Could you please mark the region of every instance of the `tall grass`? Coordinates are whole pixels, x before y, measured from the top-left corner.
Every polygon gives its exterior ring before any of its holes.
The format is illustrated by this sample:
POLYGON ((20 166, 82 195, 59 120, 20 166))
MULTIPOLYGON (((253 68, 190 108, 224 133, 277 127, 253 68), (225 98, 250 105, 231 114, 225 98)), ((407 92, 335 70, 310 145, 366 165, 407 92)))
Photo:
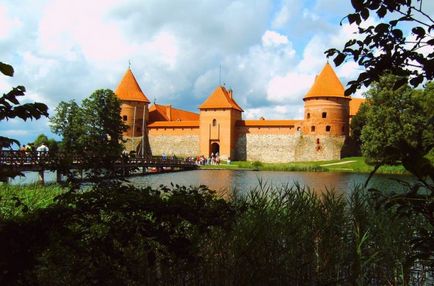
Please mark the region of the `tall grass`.
POLYGON ((64 192, 63 188, 55 184, 42 186, 38 184, 24 185, 16 185, 2 184, 0 187, 0 218, 6 219, 16 217, 35 210, 45 208, 54 203, 54 198, 64 192))
POLYGON ((404 218, 395 216, 392 210, 377 209, 368 192, 358 188, 347 198, 328 189, 320 195, 299 186, 278 189, 271 186, 260 186, 245 197, 239 196, 235 198, 235 203, 245 210, 238 218, 231 232, 217 232, 210 238, 202 242, 202 250, 206 262, 201 270, 205 285, 407 285, 412 278, 412 285, 424 285, 422 281, 417 281, 416 276, 411 274, 425 269, 410 259, 410 240, 414 238, 422 221, 419 217, 404 218))
MULTIPOLYGON (((278 187, 260 182, 259 186, 250 192, 234 192, 233 197, 227 202, 213 197, 202 188, 198 191, 190 188, 175 186, 172 191, 164 187, 156 190, 125 187, 64 195, 71 199, 50 212, 39 212, 31 222, 51 220, 50 227, 44 227, 44 237, 35 248, 24 234, 22 240, 35 254, 28 259, 35 264, 25 272, 27 281, 33 281, 35 285, 86 285, 98 283, 106 285, 428 285, 427 278, 432 279, 433 268, 413 259, 410 241, 416 236, 424 220, 419 216, 397 217, 394 209, 377 208, 375 199, 365 189, 355 188, 350 194, 339 194, 330 189, 319 194, 299 185, 278 187)), ((19 234, 24 225, 11 224, 19 234)), ((33 231, 40 229, 31 224, 27 228, 33 231)), ((52 203, 46 194, 45 206, 52 203)), ((15 247, 15 236, 10 236, 15 247)), ((41 236, 36 232, 35 239, 41 236)))

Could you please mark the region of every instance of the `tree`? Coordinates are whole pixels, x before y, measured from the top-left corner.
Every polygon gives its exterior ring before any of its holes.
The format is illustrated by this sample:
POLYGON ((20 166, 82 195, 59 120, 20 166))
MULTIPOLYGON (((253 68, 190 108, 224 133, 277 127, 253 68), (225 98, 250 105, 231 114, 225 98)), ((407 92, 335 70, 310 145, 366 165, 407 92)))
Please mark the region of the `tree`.
POLYGON ((411 172, 419 178, 434 177, 434 168, 430 161, 425 158, 426 154, 434 147, 434 130, 433 126, 429 121, 431 110, 429 110, 429 104, 423 103, 422 99, 434 97, 434 94, 424 96, 420 96, 421 92, 414 90, 405 84, 396 89, 396 83, 400 82, 400 78, 389 74, 382 77, 378 83, 373 84, 371 88, 367 93, 368 106, 365 112, 366 123, 361 131, 362 153, 368 160, 377 164, 394 164, 401 162, 407 170, 411 172))
POLYGON ((50 123, 51 131, 54 133, 62 136, 61 151, 64 151, 65 153, 76 154, 84 149, 84 142, 82 142, 83 138, 82 137, 84 133, 84 120, 80 106, 73 100, 66 102, 60 102, 55 111, 55 115, 50 118, 50 123))
POLYGON ((123 149, 122 140, 122 133, 127 129, 121 118, 120 113, 121 110, 119 101, 113 91, 106 89, 101 89, 96 91, 88 98, 84 99, 82 103, 83 115, 83 119, 85 122, 85 145, 88 150, 96 154, 112 157, 119 158, 123 149))
POLYGON ((354 12, 347 15, 341 22, 346 19, 351 24, 355 23, 358 27, 358 38, 348 40, 343 49, 339 50, 335 48, 330 49, 325 52, 329 58, 334 56, 334 63, 338 66, 348 59, 352 59, 364 68, 364 72, 360 73, 357 79, 349 82, 345 95, 350 95, 362 86, 367 86, 376 81, 386 72, 401 76, 400 81, 396 83, 396 89, 408 80, 413 87, 417 87, 426 80, 434 80, 434 19, 423 10, 423 0, 351 0, 354 12), (368 19, 373 17, 373 13, 383 20, 375 26, 364 27, 363 25, 368 19), (406 35, 408 29, 412 34, 406 35))
POLYGON ((97 182, 102 177, 114 177, 117 171, 114 162, 120 158, 123 150, 122 138, 122 134, 126 129, 120 115, 120 102, 112 91, 108 89, 101 89, 95 91, 90 97, 83 100, 80 107, 75 101, 61 102, 56 109, 56 114, 50 120, 52 131, 57 134, 63 137, 62 146, 65 156, 56 168, 62 169, 64 173, 69 173, 72 180, 74 176, 69 167, 73 159, 73 155, 80 155, 83 169, 88 170, 88 175, 97 182))
POLYGON ((368 161, 376 165, 370 176, 383 164, 391 164, 402 163, 405 168, 418 178, 419 182, 413 184, 402 182, 408 191, 403 193, 389 194, 384 194, 381 190, 371 189, 377 200, 378 204, 387 208, 395 208, 398 215, 411 217, 421 215, 430 223, 431 227, 419 229, 414 240, 411 242, 413 247, 413 254, 407 258, 411 261, 415 259, 434 262, 434 219, 433 215, 434 203, 434 169, 433 162, 426 156, 434 147, 434 122, 430 121, 434 107, 432 104, 434 96, 431 83, 424 91, 414 90, 406 84, 397 87, 397 82, 400 82, 400 78, 389 74, 380 78, 379 82, 372 85, 367 94, 368 106, 366 113, 366 122, 361 131, 362 153, 368 161))
POLYGON ((351 120, 351 137, 358 146, 360 146, 362 142, 360 137, 361 135, 362 129, 366 124, 367 118, 367 112, 369 108, 369 105, 365 102, 361 104, 357 113, 351 120))

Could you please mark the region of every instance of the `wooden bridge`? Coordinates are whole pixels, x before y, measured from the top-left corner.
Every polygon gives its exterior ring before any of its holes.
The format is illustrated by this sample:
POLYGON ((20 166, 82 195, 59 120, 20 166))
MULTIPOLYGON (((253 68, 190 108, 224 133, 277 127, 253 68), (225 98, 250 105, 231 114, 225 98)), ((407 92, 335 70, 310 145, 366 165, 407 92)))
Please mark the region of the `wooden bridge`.
MULTIPOLYGON (((59 162, 64 161, 67 157, 69 162, 66 167, 70 169, 76 169, 78 170, 83 168, 83 156, 68 156, 63 153, 42 152, 32 151, 16 151, 2 150, 0 153, 0 180, 6 173, 15 172, 35 171, 39 172, 39 181, 44 184, 44 171, 48 170, 57 171, 57 180, 60 181, 61 175, 58 170, 59 162)), ((114 161, 111 167, 123 171, 124 175, 129 175, 131 170, 142 170, 141 174, 172 171, 187 170, 197 169, 197 165, 193 161, 189 161, 182 159, 169 157, 153 156, 145 157, 123 156, 114 161)))

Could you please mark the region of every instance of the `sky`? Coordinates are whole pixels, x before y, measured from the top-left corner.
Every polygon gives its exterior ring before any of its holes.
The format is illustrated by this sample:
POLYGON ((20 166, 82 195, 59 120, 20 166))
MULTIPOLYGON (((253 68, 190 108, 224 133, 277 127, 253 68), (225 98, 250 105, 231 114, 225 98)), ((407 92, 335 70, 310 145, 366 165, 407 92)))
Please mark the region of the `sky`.
MULTIPOLYGON (((235 99, 244 110, 243 119, 299 119, 303 117, 303 97, 327 61, 323 51, 333 47, 341 49, 356 29, 345 23, 340 25, 341 19, 352 11, 351 1, 333 0, 205 0, 38 0, 0 1, 0 61, 13 65, 15 72, 14 78, 0 76, 0 92, 4 93, 17 85, 24 85, 28 91, 22 102, 39 101, 49 105, 49 113, 53 115, 59 102, 73 99, 79 102, 97 89, 104 88, 115 89, 129 65, 143 91, 150 100, 159 104, 170 104, 174 107, 198 112, 198 107, 220 83, 233 90, 235 99)), ((33 141, 40 133, 59 139, 50 132, 48 118, 35 121, 25 122, 15 119, 0 123, 0 135, 19 139, 22 144, 33 141)), ((335 69, 343 84, 355 78, 362 69, 350 61, 335 69)))

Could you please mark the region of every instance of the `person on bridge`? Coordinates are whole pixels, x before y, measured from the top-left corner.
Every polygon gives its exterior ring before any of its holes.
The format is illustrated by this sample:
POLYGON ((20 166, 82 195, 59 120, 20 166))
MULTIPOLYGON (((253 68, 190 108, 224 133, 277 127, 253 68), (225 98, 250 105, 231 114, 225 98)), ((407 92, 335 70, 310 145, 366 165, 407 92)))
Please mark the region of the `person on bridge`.
POLYGON ((36 150, 38 155, 38 159, 42 157, 43 157, 47 156, 49 149, 43 142, 36 150))

